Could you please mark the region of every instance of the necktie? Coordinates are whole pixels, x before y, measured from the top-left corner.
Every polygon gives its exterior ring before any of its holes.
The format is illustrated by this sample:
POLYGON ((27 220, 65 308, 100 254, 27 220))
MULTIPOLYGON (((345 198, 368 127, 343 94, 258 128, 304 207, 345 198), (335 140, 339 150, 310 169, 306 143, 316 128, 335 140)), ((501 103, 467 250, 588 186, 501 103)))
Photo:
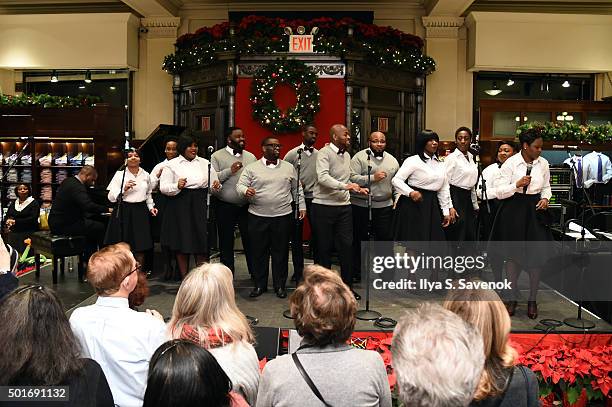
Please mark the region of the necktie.
POLYGON ((374 156, 377 157, 382 158, 384 154, 384 151, 378 152, 377 152, 373 150, 372 151, 374 156))
POLYGON ((272 161, 268 160, 266 160, 266 166, 272 165, 275 166, 277 165, 277 160, 272 161))
POLYGON ((339 149, 337 153, 339 155, 343 155, 345 151, 346 150, 343 150, 339 149))
POLYGON ((312 147, 304 147, 303 151, 312 153, 314 148, 312 147))
POLYGON ((242 154, 242 151, 241 150, 233 149, 233 154, 236 156, 238 156, 242 154))
POLYGON ((600 154, 597 154, 598 160, 597 179, 597 180, 599 183, 603 182, 603 172, 602 159, 600 154))
POLYGON ((577 187, 581 188, 583 184, 583 172, 582 161, 579 157, 577 160, 577 179, 576 181, 577 187))

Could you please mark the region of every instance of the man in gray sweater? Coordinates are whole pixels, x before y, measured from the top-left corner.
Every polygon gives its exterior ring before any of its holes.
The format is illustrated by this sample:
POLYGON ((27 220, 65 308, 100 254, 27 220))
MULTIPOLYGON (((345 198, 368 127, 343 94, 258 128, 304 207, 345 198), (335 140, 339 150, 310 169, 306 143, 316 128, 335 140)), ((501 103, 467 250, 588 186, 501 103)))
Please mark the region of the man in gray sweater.
POLYGON ((249 273, 253 276, 252 258, 251 254, 248 230, 248 202, 245 197, 236 192, 236 185, 244 167, 256 161, 255 155, 243 149, 245 145, 245 138, 242 129, 235 127, 228 127, 226 134, 227 146, 212 154, 211 163, 216 172, 223 187, 215 194, 216 200, 215 205, 219 239, 220 261, 234 272, 234 231, 238 224, 246 259, 249 273))
POLYGON ((392 209, 393 201, 393 189, 391 181, 399 167, 398 161, 390 154, 385 152, 386 140, 384 133, 376 131, 370 134, 368 139, 369 147, 360 151, 354 155, 351 161, 351 172, 350 181, 356 183, 362 187, 369 188, 371 198, 372 216, 372 225, 369 226, 368 197, 351 192, 351 198, 353 222, 353 249, 354 269, 353 276, 355 281, 360 281, 362 272, 361 267, 362 261, 358 261, 364 254, 361 249, 361 242, 368 240, 368 228, 371 226, 372 240, 389 241, 393 239, 391 226, 393 213, 392 209), (368 184, 368 170, 370 174, 370 184, 368 184))
POLYGON ((268 266, 271 256, 272 264, 273 285, 276 295, 280 298, 287 298, 286 283, 288 271, 289 241, 293 227, 294 217, 292 207, 295 195, 299 196, 300 211, 297 216, 300 221, 307 214, 301 186, 297 182, 297 174, 295 168, 289 163, 279 159, 281 145, 278 139, 273 137, 267 137, 262 142, 263 158, 247 166, 242 173, 236 186, 236 190, 238 194, 247 198, 249 202, 248 224, 253 260, 253 271, 256 285, 249 297, 257 297, 267 291, 268 273, 268 266))
MULTIPOLYGON (((330 144, 319 150, 316 162, 317 183, 315 184, 312 208, 313 232, 316 236, 317 246, 315 262, 327 268, 331 268, 332 260, 332 252, 335 246, 340 262, 342 280, 352 288, 352 249, 353 233, 352 216, 349 191, 366 195, 369 191, 355 183, 350 182, 350 155, 346 150, 350 145, 350 136, 346 126, 337 124, 330 128, 330 144)), ((360 299, 359 295, 352 291, 356 299, 360 299)))
MULTIPOLYGON (((312 225, 311 210, 314 186, 317 182, 316 167, 316 159, 318 150, 314 148, 318 132, 315 126, 310 123, 302 127, 303 143, 289 151, 285 156, 284 160, 290 163, 296 168, 303 188, 308 220, 312 225)), ((292 257, 294 272, 292 280, 299 283, 302 278, 304 265, 303 242, 303 222, 299 221, 292 238, 292 257)), ((312 234, 310 241, 311 251, 315 246, 314 234, 312 234)))

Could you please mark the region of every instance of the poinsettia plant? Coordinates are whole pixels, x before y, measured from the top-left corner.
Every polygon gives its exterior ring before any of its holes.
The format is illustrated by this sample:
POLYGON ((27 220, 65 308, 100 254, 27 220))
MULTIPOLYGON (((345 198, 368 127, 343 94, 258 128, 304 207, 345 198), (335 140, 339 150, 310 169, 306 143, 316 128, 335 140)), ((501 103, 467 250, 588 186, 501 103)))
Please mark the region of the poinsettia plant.
POLYGON ((92 107, 101 102, 101 98, 97 96, 84 95, 75 97, 71 96, 54 96, 46 94, 23 94, 14 96, 12 95, 4 95, 0 94, 0 106, 22 107, 23 106, 40 106, 46 108, 82 107, 92 107))
POLYGON ((612 346, 600 346, 588 349, 584 348, 571 348, 567 346, 550 348, 538 347, 520 356, 518 362, 530 368, 538 376, 540 391, 540 397, 546 401, 551 399, 550 395, 554 394, 555 399, 562 400, 564 393, 570 405, 576 403, 581 396, 586 398, 589 402, 593 400, 604 400, 612 395, 612 346))

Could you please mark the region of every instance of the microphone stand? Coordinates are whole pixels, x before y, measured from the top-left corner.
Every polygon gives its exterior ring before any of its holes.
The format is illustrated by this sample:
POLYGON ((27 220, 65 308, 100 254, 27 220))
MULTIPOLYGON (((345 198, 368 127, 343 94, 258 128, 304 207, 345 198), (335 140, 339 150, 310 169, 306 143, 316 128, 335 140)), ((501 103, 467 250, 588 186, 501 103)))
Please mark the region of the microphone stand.
MULTIPOLYGON (((587 251, 585 234, 586 235, 585 217, 586 209, 582 207, 581 218, 581 237, 576 242, 576 248, 579 253, 580 259, 580 290, 582 296, 583 281, 585 270, 586 255, 587 251)), ((597 325, 592 321, 582 318, 582 300, 581 298, 576 302, 578 303, 577 318, 567 318, 563 320, 563 324, 574 328, 586 330, 594 328, 597 325)), ((586 193, 584 186, 584 179, 579 188, 582 192, 582 205, 584 205, 585 199, 589 204, 594 213, 594 211, 586 193)), ((574 169, 575 171, 575 163, 572 159, 572 168, 571 177, 575 176, 574 169)), ((565 224, 563 226, 563 232, 566 229, 565 224)))
POLYGON ((127 163, 127 153, 129 149, 129 132, 125 131, 124 161, 122 177, 120 187, 119 193, 117 197, 117 207, 115 213, 115 218, 118 223, 119 221, 120 235, 120 241, 123 242, 124 240, 124 228, 122 212, 122 208, 124 192, 125 176, 127 170, 128 172, 127 163))
POLYGON ((377 320, 382 317, 381 313, 374 310, 370 310, 370 272, 369 268, 370 262, 370 254, 373 234, 372 231, 373 226, 372 215, 372 204, 371 181, 371 171, 372 167, 371 160, 371 149, 366 149, 367 159, 367 175, 368 197, 367 201, 368 211, 368 225, 367 229, 368 245, 366 253, 367 266, 366 275, 366 282, 365 301, 366 305, 365 309, 356 311, 356 318, 362 320, 377 320))
MULTIPOLYGON (((293 236, 297 236, 300 231, 300 227, 301 221, 299 218, 300 213, 299 196, 299 188, 301 180, 301 156, 303 151, 301 148, 297 150, 297 160, 296 164, 297 176, 296 199, 295 204, 295 222, 296 232, 293 236)), ((283 317, 290 319, 295 319, 291 315, 290 309, 286 309, 283 313, 283 317)), ((299 285, 300 281, 296 281, 296 285, 299 285)))
MULTIPOLYGON (((211 236, 212 223, 210 214, 211 198, 211 190, 212 186, 210 177, 211 173, 211 164, 212 154, 214 151, 214 147, 210 145, 207 149, 208 155, 207 180, 208 185, 206 193, 206 212, 207 230, 208 236, 211 236)), ((210 250, 210 240, 212 239, 207 238, 207 248, 209 259, 211 255, 210 250)))

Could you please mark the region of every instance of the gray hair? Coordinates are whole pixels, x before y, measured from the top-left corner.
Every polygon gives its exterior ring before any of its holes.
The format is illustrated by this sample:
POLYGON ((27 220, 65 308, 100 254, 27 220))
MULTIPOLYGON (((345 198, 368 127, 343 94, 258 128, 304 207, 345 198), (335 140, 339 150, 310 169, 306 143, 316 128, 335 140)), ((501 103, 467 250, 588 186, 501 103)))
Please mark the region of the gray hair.
POLYGON ((468 406, 473 398, 483 370, 485 360, 482 337, 478 331, 455 314, 436 304, 425 303, 417 309, 409 311, 401 318, 394 332, 392 348, 393 361, 400 397, 405 405, 413 407, 449 407, 468 406))

